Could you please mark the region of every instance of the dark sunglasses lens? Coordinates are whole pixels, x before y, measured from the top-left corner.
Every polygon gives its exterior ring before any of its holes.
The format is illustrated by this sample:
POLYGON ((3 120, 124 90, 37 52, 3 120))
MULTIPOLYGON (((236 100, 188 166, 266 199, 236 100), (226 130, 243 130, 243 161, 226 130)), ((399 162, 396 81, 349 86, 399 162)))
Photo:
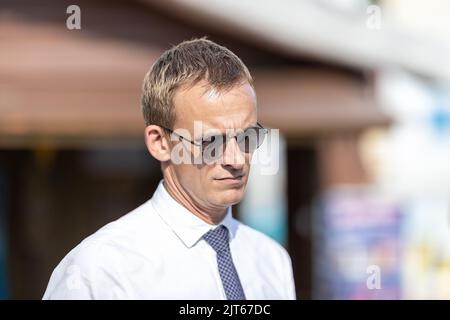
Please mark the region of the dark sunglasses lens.
POLYGON ((220 159, 223 153, 223 148, 225 137, 221 135, 216 135, 208 138, 202 142, 203 158, 205 163, 210 163, 220 159))
MULTIPOLYGON (((261 128, 250 128, 236 136, 237 143, 241 152, 250 153, 254 152, 264 141, 265 137, 267 133, 267 129, 261 128)), ((224 150, 224 144, 227 138, 223 135, 216 135, 205 139, 202 142, 203 158, 205 163, 211 163, 221 158, 223 154, 224 150)))
POLYGON ((237 140, 241 151, 247 153, 251 153, 255 151, 263 142, 265 137, 266 131, 265 129, 259 128, 252 128, 248 129, 240 135, 238 135, 237 140))

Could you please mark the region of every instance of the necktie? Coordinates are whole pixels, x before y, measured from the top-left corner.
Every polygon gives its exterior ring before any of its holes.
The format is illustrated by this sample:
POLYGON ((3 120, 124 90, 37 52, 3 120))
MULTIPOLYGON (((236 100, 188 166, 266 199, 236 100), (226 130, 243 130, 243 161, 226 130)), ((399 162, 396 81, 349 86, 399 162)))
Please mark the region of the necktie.
POLYGON ((246 298, 240 281, 232 259, 229 243, 229 234, 228 229, 222 225, 207 232, 203 237, 206 242, 216 251, 218 269, 225 293, 228 300, 245 300, 246 298))

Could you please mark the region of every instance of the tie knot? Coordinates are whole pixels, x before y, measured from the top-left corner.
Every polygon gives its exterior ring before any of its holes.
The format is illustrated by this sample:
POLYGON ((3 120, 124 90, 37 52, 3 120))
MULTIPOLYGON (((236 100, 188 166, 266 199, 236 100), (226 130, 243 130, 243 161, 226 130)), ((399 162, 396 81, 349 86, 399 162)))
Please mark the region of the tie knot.
POLYGON ((216 228, 211 230, 204 234, 203 239, 217 252, 221 252, 227 250, 229 247, 229 235, 228 230, 225 226, 221 225, 216 228))

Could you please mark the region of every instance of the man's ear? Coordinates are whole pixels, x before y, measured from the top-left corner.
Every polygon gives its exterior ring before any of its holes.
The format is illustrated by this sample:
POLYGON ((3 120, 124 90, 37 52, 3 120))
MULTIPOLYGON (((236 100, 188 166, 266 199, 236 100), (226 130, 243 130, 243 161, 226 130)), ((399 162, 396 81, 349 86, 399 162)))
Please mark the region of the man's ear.
POLYGON ((159 161, 164 162, 170 160, 170 150, 167 138, 167 134, 164 131, 164 129, 156 125, 148 125, 145 129, 145 142, 148 150, 153 157, 159 161))

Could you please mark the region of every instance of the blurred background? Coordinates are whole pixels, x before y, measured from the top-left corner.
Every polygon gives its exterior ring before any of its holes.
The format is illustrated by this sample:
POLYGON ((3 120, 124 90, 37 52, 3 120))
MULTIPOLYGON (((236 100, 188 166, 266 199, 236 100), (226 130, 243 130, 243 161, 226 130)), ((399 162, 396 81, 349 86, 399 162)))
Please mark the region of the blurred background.
POLYGON ((41 299, 53 269, 68 251, 100 227, 140 205, 151 196, 161 178, 159 164, 147 153, 143 138, 144 123, 140 111, 140 87, 145 73, 163 51, 183 40, 204 36, 229 48, 241 57, 254 76, 259 106, 259 119, 265 126, 280 129, 279 169, 275 175, 264 175, 254 168, 245 200, 233 209, 237 218, 269 235, 286 247, 292 258, 298 299, 450 299, 450 70, 450 2, 443 0, 402 0, 380 1, 354 0, 164 0, 118 1, 0 0, 0 299, 41 299))

